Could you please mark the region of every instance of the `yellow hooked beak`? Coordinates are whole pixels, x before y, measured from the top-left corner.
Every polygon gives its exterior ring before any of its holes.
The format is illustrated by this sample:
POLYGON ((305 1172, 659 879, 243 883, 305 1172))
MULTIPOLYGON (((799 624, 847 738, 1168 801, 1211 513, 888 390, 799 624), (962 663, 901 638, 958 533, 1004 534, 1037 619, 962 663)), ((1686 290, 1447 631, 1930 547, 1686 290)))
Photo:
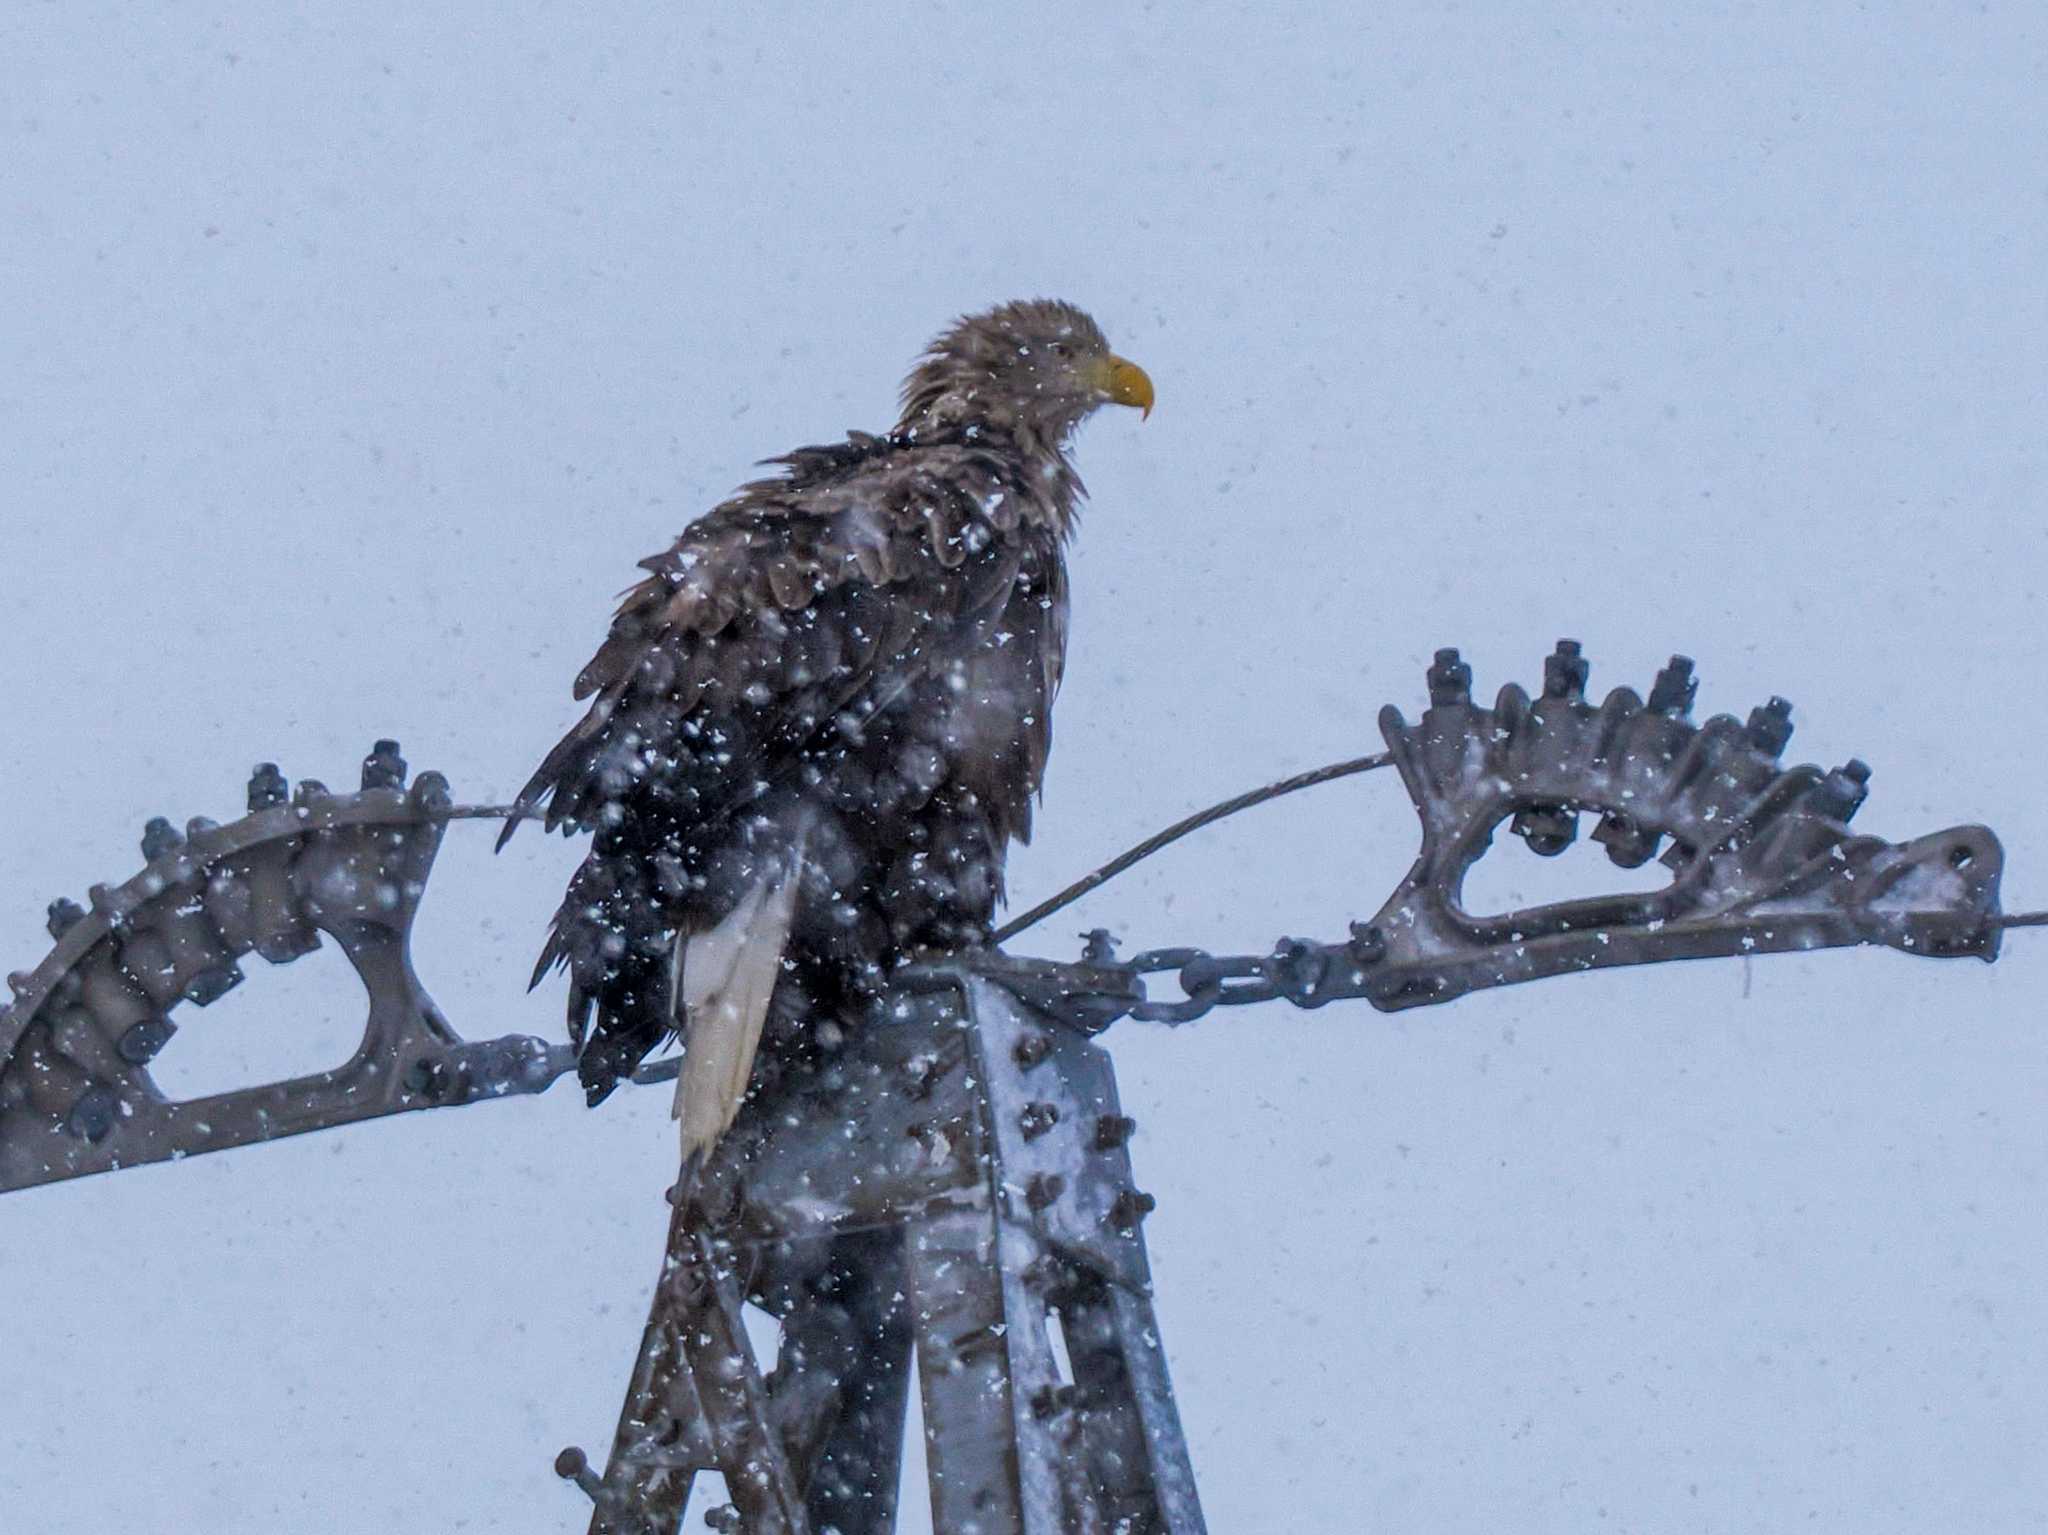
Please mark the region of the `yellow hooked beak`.
POLYGON ((1140 408, 1143 416, 1148 418, 1154 403, 1154 388, 1149 376, 1136 364, 1119 356, 1111 355, 1099 360, 1094 366, 1095 386, 1113 403, 1140 408))

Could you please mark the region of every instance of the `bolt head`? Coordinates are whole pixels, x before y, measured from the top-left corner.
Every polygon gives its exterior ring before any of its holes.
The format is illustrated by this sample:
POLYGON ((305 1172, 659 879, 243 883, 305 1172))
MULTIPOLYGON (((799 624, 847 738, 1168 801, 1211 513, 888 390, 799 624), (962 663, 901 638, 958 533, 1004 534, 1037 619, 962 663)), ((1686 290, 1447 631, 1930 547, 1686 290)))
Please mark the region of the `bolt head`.
POLYGON ((1126 1145, 1136 1127, 1135 1119, 1121 1115, 1104 1115, 1097 1118, 1093 1143, 1095 1149, 1103 1151, 1113 1150, 1126 1145))
POLYGON ((141 839, 141 851, 146 860, 152 861, 182 846, 184 839, 168 818, 159 816, 151 819, 146 823, 141 839))
POLYGON ((1386 957, 1387 943, 1384 931, 1374 924, 1354 921, 1350 925, 1350 936, 1347 946, 1353 960, 1362 965, 1376 964, 1386 957))
POLYGON ((400 753, 399 742, 391 739, 380 739, 374 743, 371 751, 363 762, 361 770, 361 787, 366 789, 403 787, 408 766, 400 753))
POLYGON ((1065 1191, 1066 1181, 1062 1175, 1054 1174, 1035 1174, 1026 1186, 1025 1201, 1028 1207, 1035 1211, 1043 1210, 1056 1202, 1065 1191))
POLYGON ((93 1143, 101 1142, 111 1132, 118 1117, 118 1101, 110 1088, 95 1085, 86 1089, 73 1104, 66 1118, 66 1128, 74 1135, 93 1143))
POLYGON ((238 965, 231 962, 198 972, 187 983, 181 994, 197 1006, 206 1007, 244 981, 245 975, 238 965))
POLYGON ((70 898, 60 898, 49 904, 47 924, 52 939, 59 939, 86 916, 85 910, 70 898))
POLYGON ((247 788, 247 800, 249 811, 255 812, 283 804, 289 796, 289 787, 286 779, 276 763, 266 762, 257 765, 252 771, 247 788))
POLYGON ((1057 1107, 1050 1102, 1037 1101, 1026 1105, 1019 1113, 1019 1125, 1026 1141, 1034 1140, 1049 1132, 1060 1118, 1057 1107))
POLYGON ((1119 1193, 1109 1212, 1109 1222, 1119 1230, 1131 1230, 1156 1208, 1156 1199, 1151 1195, 1142 1191, 1126 1189, 1119 1193))
POLYGON ((176 1031, 176 1026, 166 1017, 160 1015, 139 1020, 124 1031, 116 1042, 116 1050, 123 1059, 133 1065, 146 1065, 156 1056, 176 1031))

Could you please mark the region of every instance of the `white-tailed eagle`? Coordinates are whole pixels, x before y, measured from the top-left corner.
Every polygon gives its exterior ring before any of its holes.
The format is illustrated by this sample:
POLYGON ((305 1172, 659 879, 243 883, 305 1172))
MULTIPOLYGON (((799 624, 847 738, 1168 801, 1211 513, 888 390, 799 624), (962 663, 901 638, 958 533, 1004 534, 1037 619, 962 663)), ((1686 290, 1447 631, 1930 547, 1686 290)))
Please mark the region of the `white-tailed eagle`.
POLYGON ((589 711, 548 755, 520 797, 555 825, 595 837, 552 924, 534 979, 559 963, 569 970, 568 1028, 580 1049, 579 1074, 594 1104, 674 1031, 686 1051, 676 1099, 686 1158, 717 1141, 745 1096, 763 1026, 798 1043, 818 1020, 850 1018, 903 958, 985 941, 1002 889, 1006 846, 1028 836, 1063 664, 1068 602, 1064 551, 1083 489, 1067 453, 1073 430, 1104 402, 1150 409, 1154 392, 1143 370, 1113 354, 1093 319, 1064 302, 1014 302, 957 322, 935 340, 905 382, 901 417, 890 431, 788 453, 778 476, 752 483, 692 523, 625 596, 607 638, 574 685, 589 711))

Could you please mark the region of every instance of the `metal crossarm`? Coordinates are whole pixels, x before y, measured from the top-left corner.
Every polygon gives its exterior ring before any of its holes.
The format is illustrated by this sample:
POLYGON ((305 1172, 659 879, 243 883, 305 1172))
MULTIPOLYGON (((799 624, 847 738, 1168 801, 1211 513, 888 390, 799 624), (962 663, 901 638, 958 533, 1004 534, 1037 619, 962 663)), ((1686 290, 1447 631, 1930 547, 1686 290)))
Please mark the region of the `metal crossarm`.
MULTIPOLYGON (((675 1535, 699 1472, 718 1471, 733 1502, 708 1519, 763 1535, 884 1535, 895 1528, 907 1398, 914 1372, 923 1405, 932 1510, 940 1535, 1197 1535, 1203 1524, 1154 1319, 1142 1227, 1153 1200, 1135 1185, 1109 1058, 1091 1038, 1120 1018, 1181 1024, 1226 1005, 1364 998, 1382 1011, 1439 1003, 1474 990, 1613 965, 1850 945, 1884 945, 1915 956, 1996 958, 2004 928, 2048 919, 2001 914, 1999 841, 1973 824, 1895 844, 1851 831, 1870 770, 1782 765, 1791 716, 1784 701, 1694 724, 1692 663, 1675 656, 1644 696, 1622 687, 1593 704, 1579 647, 1560 641, 1535 697, 1512 685, 1482 708, 1456 651, 1438 651, 1419 720, 1381 712, 1387 752, 1303 775, 1189 818, 1038 909, 1047 913, 1184 832, 1278 791, 1395 765, 1421 820, 1420 855, 1381 908, 1334 942, 1285 939, 1264 955, 1159 948, 1122 960, 1100 932, 1077 963, 1013 957, 992 946, 900 970, 874 1008, 792 1051, 764 1050, 741 1117, 676 1203, 648 1322, 604 1467, 566 1449, 555 1469, 590 1495, 592 1535, 675 1535), (1632 868, 1657 856, 1672 873, 1664 888, 1485 914, 1465 908, 1464 879, 1503 826, 1546 856, 1569 846, 1586 820, 1614 863, 1632 868), (757 1357, 746 1322, 755 1306, 777 1323, 775 1357, 757 1357), (1147 991, 1167 974, 1180 996, 1147 991)), ((575 1066, 572 1046, 523 1036, 463 1041, 419 985, 411 931, 446 821, 506 812, 453 805, 439 774, 407 782, 396 742, 378 741, 346 795, 258 767, 241 821, 148 825, 139 875, 50 908, 53 948, 0 1007, 0 1192, 393 1114, 542 1090, 575 1066), (337 1070, 176 1102, 159 1090, 150 1067, 190 1016, 242 980, 247 956, 287 964, 325 941, 346 953, 368 996, 362 1044, 337 1070)), ((635 1073, 642 1083, 674 1075, 674 1058, 635 1073)))
POLYGON ((364 759, 360 792, 332 793, 312 779, 292 790, 273 764, 260 765, 248 783, 248 816, 224 826, 196 817, 181 832, 159 817, 143 831, 143 870, 119 886, 93 886, 89 908, 61 899, 49 907, 54 949, 34 970, 8 976, 13 1002, 0 1011, 0 1192, 287 1136, 395 1113, 543 1089, 574 1062, 567 1049, 527 1036, 466 1042, 453 1031, 418 981, 410 951, 412 925, 451 809, 445 778, 423 772, 408 791, 397 743, 386 740, 364 759), (151 1076, 151 1064, 186 1021, 182 1007, 203 1008, 243 981, 247 957, 288 964, 319 947, 325 938, 347 956, 367 993, 364 1035, 349 1061, 333 1070, 184 1101, 167 1099, 151 1076))
POLYGON ((1422 823, 1418 860, 1375 915, 1335 942, 1282 939, 1269 954, 1219 957, 1191 948, 1151 950, 1119 962, 1106 932, 1091 934, 1083 959, 1095 983, 1036 981, 1047 1001, 1100 1028, 1117 1017, 1185 1023, 1217 1006, 1283 1000, 1308 1008, 1357 997, 1386 1012, 1447 1001, 1467 992, 1618 965, 1875 944, 1926 957, 1996 959, 2005 926, 1999 900, 2004 852, 1988 827, 1965 824, 1896 845, 1849 828, 1865 797, 1871 770, 1857 759, 1832 770, 1779 762, 1791 734, 1790 705, 1775 697, 1742 721, 1723 714, 1696 725, 1688 717, 1696 685, 1690 660, 1674 656, 1647 696, 1619 687, 1596 706, 1584 697, 1587 663, 1569 639, 1549 659, 1539 697, 1508 684, 1490 709, 1472 703, 1469 671, 1454 649, 1439 650, 1428 676, 1431 705, 1414 725, 1389 706, 1379 725, 1422 823), (1615 864, 1634 868, 1657 856, 1673 875, 1661 890, 1563 901, 1488 916, 1463 906, 1463 881, 1504 825, 1541 856, 1556 856, 1575 840, 1585 818, 1615 864), (1184 996, 1153 999, 1141 987, 1145 975, 1176 974, 1184 996))

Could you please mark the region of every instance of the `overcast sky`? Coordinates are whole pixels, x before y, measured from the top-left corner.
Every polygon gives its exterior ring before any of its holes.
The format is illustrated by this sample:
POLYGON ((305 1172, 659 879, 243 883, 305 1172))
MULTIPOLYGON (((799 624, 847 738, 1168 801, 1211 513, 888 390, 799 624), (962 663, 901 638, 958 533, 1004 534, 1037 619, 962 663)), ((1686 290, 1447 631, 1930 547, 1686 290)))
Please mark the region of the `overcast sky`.
MULTIPOLYGON (((1081 302, 1157 381, 1159 409, 1087 427, 1072 649, 1038 842, 1011 864, 1023 905, 1172 817, 1255 782, 1377 746, 1378 707, 1420 708, 1429 652, 1462 645, 1484 697, 1580 637, 1599 692, 1694 655, 1703 714, 1792 697, 1801 759, 1875 765, 1862 828, 1896 838, 1982 820, 2007 844, 2010 907, 2048 903, 2048 807, 2040 791, 2048 299, 2048 26, 2038 5, 1877 5, 748 7, 17 3, 0 11, 0 721, 0 970, 40 960, 44 903, 132 873, 147 816, 234 815, 251 762, 343 783, 378 734, 476 799, 508 796, 572 714, 567 690, 634 565, 773 452, 889 421, 904 366, 954 313, 1033 293, 1081 302)), ((1999 966, 1844 952, 1560 979, 1400 1015, 1244 1009, 1183 1030, 1112 1032, 1150 1223, 1160 1318, 1211 1529, 1220 1532, 2015 1531, 2048 1524, 2048 1292, 2042 1289, 2048 940, 2016 934, 1999 966)), ((566 1088, 544 1098, 391 1121, 0 1200, 0 1497, 7 1526, 51 1534, 580 1530, 588 1511, 549 1471, 561 1444, 607 1445, 658 1263, 674 1146, 663 1094, 622 1094, 593 1114, 566 1088)), ((1097 923, 1129 941, 1262 949, 1283 932, 1330 937, 1380 904, 1414 853, 1414 816, 1384 774, 1249 814, 1144 866, 1024 945, 1064 956, 1097 923)), ((522 985, 575 847, 527 835, 493 863, 478 828, 453 830, 417 934, 419 970, 459 1030, 559 1034, 560 990, 522 985)), ((163 1076, 190 1092, 339 1061, 359 1024, 352 984, 327 951, 186 1019, 163 1076)), ((1503 906, 1622 882, 1593 852, 1545 866, 1509 845, 1474 880, 1503 906)))

